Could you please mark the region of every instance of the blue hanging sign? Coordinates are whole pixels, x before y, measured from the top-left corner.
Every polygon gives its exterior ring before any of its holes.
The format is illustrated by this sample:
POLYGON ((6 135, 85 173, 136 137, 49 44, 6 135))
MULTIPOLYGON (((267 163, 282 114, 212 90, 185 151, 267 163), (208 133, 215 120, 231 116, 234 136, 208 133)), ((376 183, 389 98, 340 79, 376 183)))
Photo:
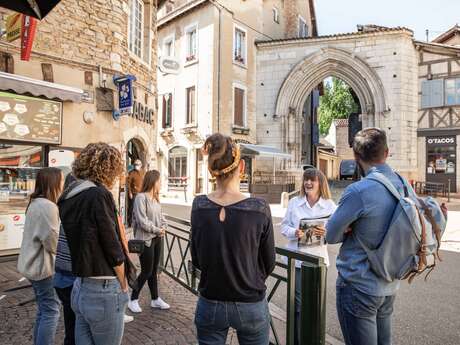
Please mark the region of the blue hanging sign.
POLYGON ((132 114, 133 112, 134 101, 133 98, 133 89, 132 84, 136 79, 136 77, 132 75, 125 75, 127 76, 115 77, 113 79, 118 88, 118 94, 119 112, 120 116, 132 114))

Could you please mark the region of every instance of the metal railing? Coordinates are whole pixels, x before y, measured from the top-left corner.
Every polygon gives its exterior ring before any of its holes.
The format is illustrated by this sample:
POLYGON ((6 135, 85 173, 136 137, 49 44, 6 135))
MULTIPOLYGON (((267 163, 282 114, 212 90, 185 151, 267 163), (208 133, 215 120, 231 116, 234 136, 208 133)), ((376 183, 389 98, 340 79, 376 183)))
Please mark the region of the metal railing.
MULTIPOLYGON (((270 276, 275 282, 267 292, 267 301, 271 302, 282 283, 287 284, 286 305, 286 332, 285 341, 280 341, 280 337, 272 317, 271 322, 272 340, 269 344, 276 345, 283 344, 294 345, 295 329, 295 298, 296 260, 301 261, 302 296, 300 337, 302 345, 325 345, 325 339, 326 278, 327 269, 323 258, 310 255, 301 252, 288 250, 284 248, 276 247, 277 257, 282 256, 287 257, 287 263, 277 260, 275 270, 270 276)), ((163 272, 194 294, 198 294, 197 288, 200 275, 199 271, 192 266, 190 252, 190 221, 174 217, 166 216, 168 223, 168 229, 165 235, 164 240, 162 267, 163 272)))

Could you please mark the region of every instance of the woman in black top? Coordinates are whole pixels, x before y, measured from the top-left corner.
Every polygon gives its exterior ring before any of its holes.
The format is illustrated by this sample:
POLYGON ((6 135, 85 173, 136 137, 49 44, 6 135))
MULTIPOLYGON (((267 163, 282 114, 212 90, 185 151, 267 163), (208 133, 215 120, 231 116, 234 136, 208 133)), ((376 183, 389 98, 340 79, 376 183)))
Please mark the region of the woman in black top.
POLYGON ((204 146, 204 153, 208 155, 208 170, 216 178, 217 190, 207 196, 199 196, 194 200, 191 218, 191 249, 193 265, 202 272, 199 287, 200 296, 197 306, 195 320, 199 344, 225 344, 229 327, 236 329, 240 345, 250 344, 255 345, 267 345, 269 341, 269 316, 268 304, 265 298, 265 281, 275 266, 275 256, 273 226, 269 205, 262 199, 248 198, 239 191, 240 176, 244 171, 244 161, 240 159, 239 147, 233 143, 232 138, 215 133, 207 139, 204 146))
POLYGON ((62 223, 70 250, 73 274, 77 277, 72 290, 71 305, 76 316, 75 331, 76 345, 120 345, 124 328, 124 313, 129 299, 126 267, 130 267, 121 239, 120 229, 118 224, 116 205, 110 190, 123 169, 121 154, 116 148, 104 143, 88 144, 73 164, 73 175, 81 182, 62 196, 59 202, 59 210, 62 223))

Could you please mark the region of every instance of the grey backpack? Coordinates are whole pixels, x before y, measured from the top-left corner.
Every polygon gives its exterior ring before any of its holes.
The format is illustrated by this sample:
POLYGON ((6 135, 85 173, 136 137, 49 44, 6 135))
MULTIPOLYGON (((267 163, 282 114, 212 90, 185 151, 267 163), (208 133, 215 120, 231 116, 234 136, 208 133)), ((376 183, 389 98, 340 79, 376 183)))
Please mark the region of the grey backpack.
POLYGON ((375 172, 366 177, 383 185, 398 201, 388 229, 381 243, 375 248, 369 248, 357 234, 353 234, 367 254, 371 269, 379 277, 389 282, 400 280, 409 279, 409 284, 417 276, 427 270, 425 280, 430 272, 435 268, 437 260, 441 261, 439 254, 440 241, 446 226, 446 219, 438 203, 434 198, 428 197, 423 199, 417 197, 415 193, 405 180, 401 177, 404 187, 405 195, 401 195, 390 181, 383 174, 375 172))

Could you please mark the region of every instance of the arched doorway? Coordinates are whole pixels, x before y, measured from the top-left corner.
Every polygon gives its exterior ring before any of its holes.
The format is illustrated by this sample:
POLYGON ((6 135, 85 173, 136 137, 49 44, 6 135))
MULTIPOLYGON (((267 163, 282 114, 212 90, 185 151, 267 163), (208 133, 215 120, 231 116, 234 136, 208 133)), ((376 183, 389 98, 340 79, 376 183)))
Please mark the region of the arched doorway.
POLYGON ((126 168, 128 172, 133 169, 134 162, 138 159, 142 161, 144 169, 145 167, 146 169, 146 151, 142 141, 136 138, 132 138, 134 139, 129 140, 126 147, 126 168))
POLYGON ((132 209, 135 196, 132 191, 134 181, 139 181, 136 184, 139 193, 140 187, 139 184, 140 180, 132 179, 133 175, 142 176, 148 168, 146 165, 146 159, 147 155, 146 148, 142 141, 137 138, 131 138, 126 145, 126 154, 125 158, 126 164, 126 178, 125 185, 120 190, 120 205, 126 206, 120 212, 125 222, 130 226, 131 222, 132 209), (142 163, 141 175, 133 170, 136 160, 140 160, 142 163))
POLYGON ((309 98, 311 104, 316 102, 315 98, 319 97, 317 87, 326 77, 336 77, 342 80, 352 88, 359 102, 363 127, 374 126, 382 126, 383 115, 388 112, 384 87, 377 73, 364 61, 350 52, 336 48, 322 48, 306 57, 293 68, 284 81, 279 91, 276 103, 276 117, 281 118, 282 122, 281 129, 283 150, 292 153, 294 158, 290 164, 298 167, 303 161, 302 141, 305 134, 305 128, 302 124, 309 98))

